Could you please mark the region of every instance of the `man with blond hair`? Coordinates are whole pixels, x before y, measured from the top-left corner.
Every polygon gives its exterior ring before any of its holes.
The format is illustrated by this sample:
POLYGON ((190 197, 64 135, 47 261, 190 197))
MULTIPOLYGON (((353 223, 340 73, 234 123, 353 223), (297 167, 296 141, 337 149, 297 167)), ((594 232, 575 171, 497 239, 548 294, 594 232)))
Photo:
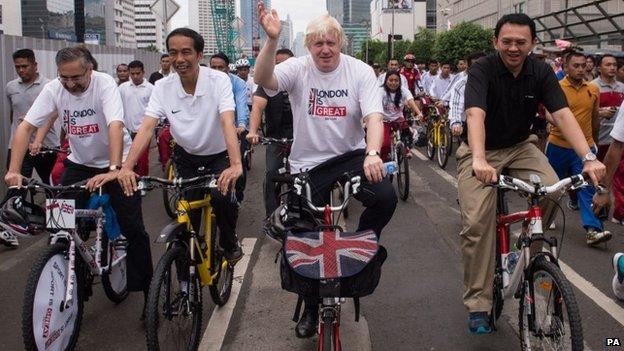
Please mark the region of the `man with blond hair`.
MULTIPOLYGON (((276 10, 266 13, 263 2, 258 5, 259 20, 268 38, 256 61, 255 82, 263 87, 268 96, 273 96, 282 91, 286 91, 290 97, 293 114, 293 143, 289 160, 291 173, 308 172, 310 180, 314 186, 313 199, 317 207, 329 203, 330 189, 347 170, 364 174, 369 182, 363 183, 362 189, 355 197, 366 207, 360 219, 358 230, 373 230, 379 236, 382 230, 392 217, 397 201, 392 185, 383 176, 383 163, 379 154, 383 139, 383 114, 382 97, 372 68, 361 61, 340 52, 345 42, 345 36, 339 23, 329 15, 322 16, 309 23, 306 31, 305 44, 311 54, 306 56, 289 59, 276 66, 275 57, 281 26, 276 10), (363 121, 367 127, 367 134, 362 128, 363 121)), ((318 323, 318 302, 316 298, 306 299, 306 307, 295 329, 298 338, 310 337, 315 334, 318 323)))

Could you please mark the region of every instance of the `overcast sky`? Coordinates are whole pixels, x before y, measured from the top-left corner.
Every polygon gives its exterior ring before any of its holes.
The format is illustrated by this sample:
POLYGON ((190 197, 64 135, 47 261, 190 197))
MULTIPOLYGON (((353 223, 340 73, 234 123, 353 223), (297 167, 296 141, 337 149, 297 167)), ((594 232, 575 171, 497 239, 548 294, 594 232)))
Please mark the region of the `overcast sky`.
MULTIPOLYGON (((325 1, 319 0, 272 0, 272 7, 277 10, 280 19, 285 20, 287 14, 290 14, 291 19, 293 22, 293 33, 304 32, 309 21, 326 12, 325 1)), ((188 25, 188 0, 175 0, 181 7, 171 21, 171 29, 188 25)), ((239 0, 235 0, 238 7, 239 0)))

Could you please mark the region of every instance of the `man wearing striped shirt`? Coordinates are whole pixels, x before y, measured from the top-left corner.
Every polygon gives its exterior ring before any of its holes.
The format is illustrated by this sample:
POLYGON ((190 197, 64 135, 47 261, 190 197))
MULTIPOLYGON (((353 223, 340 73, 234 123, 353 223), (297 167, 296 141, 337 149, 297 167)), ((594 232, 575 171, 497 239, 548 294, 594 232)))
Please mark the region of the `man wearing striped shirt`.
MULTIPOLYGON (((453 135, 458 136, 462 134, 466 116, 465 115, 464 96, 465 88, 468 76, 467 73, 467 69, 464 72, 458 73, 459 78, 455 81, 450 89, 449 109, 449 120, 453 135)), ((481 52, 475 52, 467 57, 468 68, 474 61, 486 55, 481 52)))

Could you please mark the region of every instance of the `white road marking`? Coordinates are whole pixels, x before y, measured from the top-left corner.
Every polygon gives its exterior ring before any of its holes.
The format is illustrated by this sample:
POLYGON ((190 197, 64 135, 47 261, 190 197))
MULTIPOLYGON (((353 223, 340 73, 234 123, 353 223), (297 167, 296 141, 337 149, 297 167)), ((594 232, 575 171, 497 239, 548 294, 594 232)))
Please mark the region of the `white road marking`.
MULTIPOLYGON (((624 326, 624 309, 611 298, 610 298, 603 293, 592 284, 575 271, 563 261, 559 259, 559 264, 564 274, 571 283, 619 323, 624 326)), ((435 165, 428 164, 429 167, 457 189, 457 180, 450 174, 435 165)), ((428 158, 417 150, 412 148, 412 152, 419 158, 424 161, 428 161, 428 158)), ((455 210, 452 206, 451 209, 455 210)))
POLYGON ((254 250, 257 238, 244 238, 241 245, 244 255, 242 259, 235 265, 231 294, 228 302, 223 307, 215 307, 212 314, 201 341, 198 350, 205 351, 221 350, 224 339, 236 305, 243 282, 243 279, 247 271, 249 265, 250 257, 254 250))

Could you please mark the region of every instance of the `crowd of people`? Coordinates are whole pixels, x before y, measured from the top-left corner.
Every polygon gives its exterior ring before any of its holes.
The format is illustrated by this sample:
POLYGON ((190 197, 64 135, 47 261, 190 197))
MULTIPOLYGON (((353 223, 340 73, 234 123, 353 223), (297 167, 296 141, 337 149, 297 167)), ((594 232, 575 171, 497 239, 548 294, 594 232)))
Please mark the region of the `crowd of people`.
MULTIPOLYGON (((84 46, 62 48, 56 55, 58 78, 50 80, 39 75, 33 50, 20 49, 12 55, 18 77, 5 88, 13 112, 5 183, 18 186, 35 170, 44 182, 54 181, 55 162, 60 167, 58 182, 65 185, 88 179, 88 189, 106 188, 128 245, 128 289, 147 293, 152 273, 150 242, 143 221, 136 176, 149 174, 148 148, 160 124, 167 124, 167 132, 175 141, 172 158, 181 177, 199 176, 200 168, 219 174, 218 189, 211 192, 221 243, 228 261, 235 262, 243 256, 236 234, 238 211, 246 187, 242 155, 263 136, 293 139, 289 160, 292 175, 307 171, 316 188, 314 194, 317 204, 325 204, 331 187, 345 171, 359 171, 368 180, 356 197, 365 206, 357 230, 374 230, 379 237, 393 215, 398 200, 382 166, 388 158, 391 128, 398 125, 408 145, 414 142, 405 111, 422 120, 423 101, 429 99, 442 108, 448 107, 451 129, 462 141, 457 153, 459 199, 462 216, 462 253, 464 264, 464 303, 469 312, 469 330, 474 333, 489 333, 494 269, 496 190, 482 186, 495 181, 503 168, 521 179, 537 173, 546 185, 560 178, 585 171, 595 184, 569 196, 568 208, 579 210, 589 246, 611 239, 598 213, 616 197, 612 221, 624 226, 624 163, 620 162, 624 141, 624 61, 611 55, 590 56, 574 51, 553 62, 533 52, 535 41, 535 23, 524 14, 503 15, 495 29, 495 52, 487 55, 478 51, 454 62, 417 62, 413 53, 388 61, 385 70, 341 53, 346 40, 340 24, 327 14, 309 23, 304 43, 311 54, 296 58, 290 50, 277 48, 281 24, 274 9, 269 14, 261 3, 258 14, 268 38, 255 62, 253 77, 247 57, 234 61, 222 52, 212 55, 203 65, 204 39, 192 29, 178 28, 168 34, 160 69, 146 79, 144 64, 138 60, 116 66, 117 79, 97 71, 97 61, 84 46), (39 154, 43 147, 58 148, 65 144, 70 149, 65 159, 52 154, 39 154), (547 144, 544 152, 536 146, 535 127, 541 122, 547 144)), ((268 180, 284 165, 274 145, 267 147, 264 195, 266 231, 272 225, 268 219, 277 207, 274 188, 268 180)), ((305 309, 294 330, 299 338, 315 335, 318 322, 318 300, 306 298, 305 309)), ((614 291, 624 300, 624 254, 615 256, 614 291)), ((554 217, 554 203, 544 203, 545 222, 550 224, 554 217)), ((199 229, 201 216, 191 212, 193 227, 199 229)), ((190 200, 204 196, 200 191, 187 195, 190 200)))

